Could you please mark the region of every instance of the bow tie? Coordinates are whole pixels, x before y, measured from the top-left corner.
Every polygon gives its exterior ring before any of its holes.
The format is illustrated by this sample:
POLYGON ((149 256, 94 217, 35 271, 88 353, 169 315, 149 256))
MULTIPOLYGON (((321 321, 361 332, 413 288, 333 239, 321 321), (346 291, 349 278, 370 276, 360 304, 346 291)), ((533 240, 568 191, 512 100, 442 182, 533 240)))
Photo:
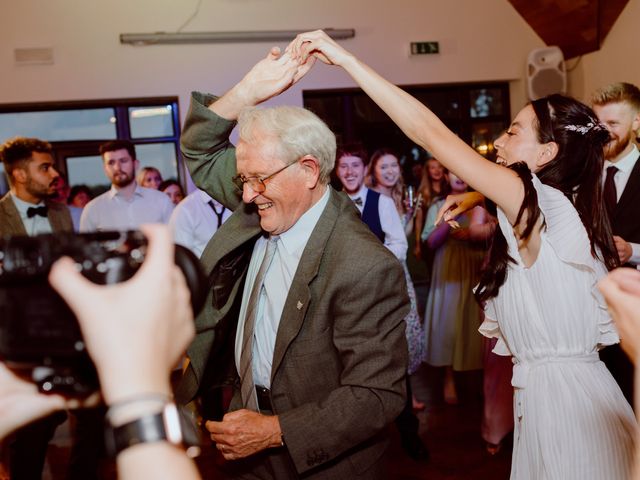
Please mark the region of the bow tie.
POLYGON ((46 206, 41 206, 39 207, 29 207, 27 210, 27 218, 31 218, 37 215, 44 217, 47 217, 48 211, 48 207, 46 206))
POLYGON ((362 207, 363 205, 363 201, 361 197, 356 197, 358 198, 353 199, 354 203, 358 206, 362 207))

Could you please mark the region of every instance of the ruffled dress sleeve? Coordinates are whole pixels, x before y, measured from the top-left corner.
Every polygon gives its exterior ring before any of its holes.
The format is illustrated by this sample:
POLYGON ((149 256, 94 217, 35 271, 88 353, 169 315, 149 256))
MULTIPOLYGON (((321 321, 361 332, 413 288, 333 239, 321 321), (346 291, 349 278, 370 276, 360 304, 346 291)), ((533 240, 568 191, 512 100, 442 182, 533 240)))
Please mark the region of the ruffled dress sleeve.
POLYGON ((489 300, 485 306, 484 319, 478 330, 484 336, 488 338, 496 338, 497 341, 492 352, 498 355, 505 356, 513 356, 503 336, 496 318, 495 309, 492 300, 489 300))
MULTIPOLYGON (((532 175, 532 182, 538 197, 538 203, 544 222, 542 237, 551 247, 559 260, 584 271, 592 277, 591 293, 598 306, 598 343, 600 347, 619 342, 619 338, 603 297, 597 288, 597 282, 608 273, 604 263, 592 256, 590 241, 577 211, 566 196, 560 191, 541 182, 536 175, 532 175)), ((478 331, 489 338, 499 338, 494 352, 503 355, 510 355, 509 350, 501 335, 495 313, 494 299, 490 299, 485 308, 485 320, 478 331)), ((518 242, 512 227, 503 211, 498 207, 498 218, 500 228, 507 241, 509 253, 520 268, 524 268, 518 249, 518 242)))

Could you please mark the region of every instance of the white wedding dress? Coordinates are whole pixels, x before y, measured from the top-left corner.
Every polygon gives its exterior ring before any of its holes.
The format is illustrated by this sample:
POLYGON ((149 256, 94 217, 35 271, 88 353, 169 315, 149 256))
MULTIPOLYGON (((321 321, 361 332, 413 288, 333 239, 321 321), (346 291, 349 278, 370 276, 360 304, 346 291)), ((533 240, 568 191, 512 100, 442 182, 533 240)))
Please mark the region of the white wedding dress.
POLYGON ((494 353, 513 356, 514 368, 512 383, 515 389, 514 406, 515 426, 511 478, 517 480, 628 480, 633 454, 633 439, 636 423, 632 410, 605 365, 599 360, 598 351, 600 347, 618 342, 618 336, 602 298, 596 288, 596 282, 607 273, 604 265, 593 258, 588 237, 576 210, 561 192, 540 182, 534 174, 533 180, 544 221, 539 254, 533 265, 526 268, 521 260, 512 228, 502 211, 498 211, 499 225, 507 240, 510 256, 517 262, 509 264, 506 280, 496 297, 486 303, 486 318, 479 330, 484 336, 499 338, 494 353))

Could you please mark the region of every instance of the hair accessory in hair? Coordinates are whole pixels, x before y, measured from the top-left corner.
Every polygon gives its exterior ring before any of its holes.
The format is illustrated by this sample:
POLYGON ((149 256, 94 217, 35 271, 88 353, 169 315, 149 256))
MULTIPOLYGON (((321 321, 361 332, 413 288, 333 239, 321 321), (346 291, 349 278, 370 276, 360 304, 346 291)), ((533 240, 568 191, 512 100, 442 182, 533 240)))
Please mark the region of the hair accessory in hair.
POLYGON ((563 129, 576 132, 582 135, 585 135, 592 130, 599 131, 606 130, 605 126, 594 119, 590 119, 592 120, 585 125, 577 125, 573 124, 565 125, 563 129))

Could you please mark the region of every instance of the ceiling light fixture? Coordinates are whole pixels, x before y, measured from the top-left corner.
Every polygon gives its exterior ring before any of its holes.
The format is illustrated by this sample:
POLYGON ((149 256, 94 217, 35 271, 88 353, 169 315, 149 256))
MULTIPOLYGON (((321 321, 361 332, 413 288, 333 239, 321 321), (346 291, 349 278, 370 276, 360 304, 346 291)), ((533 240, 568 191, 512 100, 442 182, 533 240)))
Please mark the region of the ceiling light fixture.
MULTIPOLYGON (((138 46, 161 44, 186 44, 209 43, 230 43, 292 41, 297 35, 309 30, 283 30, 279 31, 240 31, 218 32, 178 32, 174 33, 168 32, 144 33, 126 33, 120 34, 120 43, 138 46)), ((337 29, 329 28, 324 30, 332 39, 342 39, 353 38, 355 35, 355 29, 337 29)))

